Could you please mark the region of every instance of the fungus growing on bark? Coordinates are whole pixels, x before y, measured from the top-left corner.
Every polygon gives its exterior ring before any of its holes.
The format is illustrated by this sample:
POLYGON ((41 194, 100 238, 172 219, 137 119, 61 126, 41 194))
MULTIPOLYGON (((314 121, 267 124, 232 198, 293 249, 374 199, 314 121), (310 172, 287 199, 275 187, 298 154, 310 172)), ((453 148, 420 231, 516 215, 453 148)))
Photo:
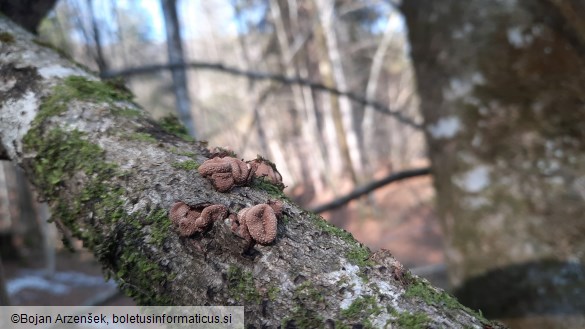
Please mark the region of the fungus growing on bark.
POLYGON ((181 219, 185 217, 190 209, 190 207, 186 204, 184 202, 178 201, 173 204, 169 212, 169 217, 174 225, 179 225, 181 219))
POLYGON ((232 218, 232 230, 241 237, 251 243, 253 241, 264 245, 272 243, 275 239, 277 234, 277 216, 281 215, 283 204, 279 201, 269 201, 269 204, 261 204, 251 207, 242 209, 238 212, 236 220, 232 218))
POLYGON ((198 209, 189 207, 188 205, 182 202, 176 202, 171 208, 169 215, 169 217, 173 223, 179 227, 179 234, 182 236, 190 236, 196 233, 205 231, 214 221, 226 218, 228 214, 228 208, 222 205, 212 205, 198 209))
POLYGON ((249 174, 249 169, 246 163, 236 158, 225 156, 227 157, 216 157, 205 161, 198 169, 199 172, 202 176, 210 178, 212 184, 217 191, 222 192, 227 192, 235 185, 242 185, 247 182, 249 174))
POLYGON ((275 165, 271 162, 259 156, 257 159, 246 162, 250 165, 250 178, 259 178, 263 177, 267 181, 282 188, 284 188, 282 181, 282 176, 277 170, 275 165))

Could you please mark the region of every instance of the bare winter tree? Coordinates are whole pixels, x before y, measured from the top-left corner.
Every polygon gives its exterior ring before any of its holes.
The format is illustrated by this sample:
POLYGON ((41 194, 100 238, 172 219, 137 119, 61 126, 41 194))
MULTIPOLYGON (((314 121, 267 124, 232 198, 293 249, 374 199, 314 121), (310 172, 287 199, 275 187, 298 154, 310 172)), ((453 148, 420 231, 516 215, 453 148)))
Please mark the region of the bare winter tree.
POLYGON ((298 207, 284 197, 279 188, 265 181, 253 181, 221 194, 196 170, 211 154, 201 143, 185 141, 163 130, 143 113, 127 92, 100 81, 91 73, 35 42, 33 36, 1 16, 0 21, 0 69, 2 73, 0 88, 0 153, 22 167, 41 195, 49 202, 54 220, 63 232, 79 238, 103 265, 106 275, 115 278, 123 290, 140 304, 179 305, 245 305, 247 327, 389 327, 500 328, 499 324, 490 322, 461 305, 452 297, 408 272, 384 250, 373 254, 346 232, 329 225, 320 218, 298 207), (275 241, 249 248, 248 242, 236 235, 223 219, 216 222, 209 229, 189 237, 181 236, 169 217, 169 210, 176 200, 192 206, 222 205, 233 215, 243 208, 276 200, 284 203, 275 241))
MULTIPOLYGON (((161 0, 162 7, 164 16, 167 39, 168 59, 170 63, 185 63, 182 43, 181 32, 177 9, 177 4, 175 0, 161 0)), ((192 136, 196 137, 196 131, 192 116, 190 99, 188 89, 188 81, 186 71, 181 68, 174 68, 172 71, 173 82, 175 95, 176 106, 179 117, 187 129, 188 133, 192 136)))

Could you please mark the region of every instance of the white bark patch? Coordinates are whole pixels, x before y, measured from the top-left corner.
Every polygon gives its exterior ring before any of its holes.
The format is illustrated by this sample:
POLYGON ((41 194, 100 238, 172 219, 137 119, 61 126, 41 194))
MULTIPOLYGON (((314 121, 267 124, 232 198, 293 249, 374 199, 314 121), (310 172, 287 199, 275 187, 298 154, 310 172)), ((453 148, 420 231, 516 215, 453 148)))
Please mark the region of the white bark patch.
POLYGON ((84 72, 70 67, 66 67, 59 65, 51 65, 49 66, 40 68, 39 73, 42 77, 47 79, 55 77, 61 78, 73 75, 84 75, 84 72))
POLYGON ((347 286, 343 299, 340 304, 340 309, 348 309, 353 302, 359 297, 363 296, 363 291, 366 287, 365 286, 362 278, 358 276, 359 271, 359 267, 348 263, 343 263, 343 260, 341 265, 346 269, 344 270, 331 272, 326 275, 325 279, 333 285, 338 284, 339 286, 339 282, 343 282, 340 286, 347 286))
MULTIPOLYGON (((363 279, 358 275, 360 271, 360 267, 342 261, 342 266, 345 270, 336 271, 328 273, 324 276, 324 280, 334 286, 342 287, 346 288, 344 294, 343 299, 340 303, 340 309, 345 310, 349 308, 357 299, 367 295, 384 295, 388 297, 388 303, 396 310, 400 312, 402 309, 397 301, 404 292, 404 291, 383 281, 377 281, 369 283, 365 283, 363 279)), ((370 319, 375 327, 384 327, 389 320, 393 317, 385 311, 370 319)))
POLYGON ((0 92, 5 92, 11 90, 14 86, 16 82, 16 80, 14 79, 4 80, 6 79, 5 77, 1 77, 0 84, 0 92))
POLYGON ((445 99, 451 101, 465 96, 469 94, 472 89, 472 84, 468 81, 459 78, 455 78, 450 81, 449 86, 443 92, 445 99))
POLYGON ((451 101, 463 98, 469 98, 473 96, 472 92, 476 85, 480 85, 486 82, 485 78, 482 73, 478 72, 474 72, 473 74, 463 77, 455 78, 450 80, 449 85, 443 91, 444 98, 449 101, 451 101))
POLYGON ((489 175, 489 170, 487 166, 479 166, 464 174, 462 178, 457 178, 455 182, 459 187, 468 192, 475 193, 479 192, 489 185, 490 181, 489 175))
POLYGON ((461 127, 460 121, 457 117, 451 116, 452 117, 442 118, 433 125, 429 126, 428 130, 432 137, 436 139, 447 138, 452 138, 460 131, 461 127))
POLYGON ((4 146, 11 159, 16 159, 16 153, 22 151, 22 146, 21 144, 23 137, 30 128, 32 120, 34 119, 39 103, 33 92, 29 91, 27 93, 17 100, 7 100, 2 107, 0 111, 0 135, 4 146))
POLYGON ((530 44, 531 44, 534 39, 534 36, 530 34, 526 34, 518 27, 514 27, 507 30, 507 38, 509 43, 516 48, 519 48, 524 47, 530 44))

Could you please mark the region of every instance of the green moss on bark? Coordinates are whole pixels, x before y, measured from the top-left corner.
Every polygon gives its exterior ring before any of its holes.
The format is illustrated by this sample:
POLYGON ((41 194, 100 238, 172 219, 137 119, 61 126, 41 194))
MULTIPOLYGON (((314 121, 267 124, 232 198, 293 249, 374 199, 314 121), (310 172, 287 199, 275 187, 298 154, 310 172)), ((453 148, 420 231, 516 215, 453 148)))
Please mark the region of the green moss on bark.
POLYGON ((0 32, 0 42, 7 43, 12 43, 15 41, 14 37, 11 33, 5 32, 0 32))
POLYGON ((24 153, 34 154, 34 158, 25 160, 25 164, 32 172, 32 180, 51 205, 53 218, 57 219, 71 231, 72 235, 82 240, 85 247, 93 251, 97 257, 108 269, 107 276, 113 275, 128 295, 132 297, 140 304, 160 305, 169 304, 170 300, 163 294, 165 284, 173 278, 159 264, 156 260, 150 259, 144 248, 145 241, 159 247, 168 236, 170 223, 166 215, 166 210, 156 208, 147 214, 134 213, 130 216, 125 209, 125 190, 118 182, 124 181, 121 176, 127 175, 114 164, 105 161, 105 152, 99 146, 88 141, 85 134, 76 130, 68 131, 61 128, 46 128, 47 119, 66 111, 68 102, 75 99, 110 102, 129 100, 129 96, 112 89, 105 84, 76 77, 69 77, 48 96, 41 105, 39 112, 30 129, 23 139, 24 153), (157 286, 157 290, 152 290, 153 283, 157 286))
POLYGON ((371 253, 369 249, 365 246, 356 241, 352 234, 329 223, 319 216, 311 213, 310 216, 321 230, 330 234, 336 236, 340 238, 351 245, 351 249, 346 253, 346 257, 352 264, 357 265, 361 267, 374 265, 373 263, 369 258, 371 253))
POLYGON ((401 328, 410 329, 424 329, 429 327, 431 320, 426 314, 418 312, 419 313, 411 313, 405 312, 403 313, 393 313, 396 317, 395 323, 401 328))
POLYGON ((347 309, 341 310, 340 314, 342 318, 338 325, 340 328, 347 327, 352 327, 348 324, 353 324, 357 323, 361 324, 365 328, 374 328, 369 318, 381 314, 382 308, 379 307, 375 297, 373 296, 367 296, 361 297, 355 299, 352 303, 347 309))
POLYGON ((63 80, 60 84, 55 87, 50 96, 45 99, 41 105, 38 113, 33 122, 33 128, 38 126, 48 118, 59 114, 66 111, 68 103, 73 100, 89 100, 95 102, 104 102, 111 104, 121 101, 131 101, 134 96, 130 93, 116 89, 104 82, 89 80, 80 76, 69 76, 63 80))
POLYGON ((299 328, 324 328, 324 320, 319 311, 324 303, 324 297, 313 285, 310 281, 306 281, 295 288, 293 298, 297 305, 292 311, 291 317, 283 319, 282 323, 283 327, 288 327, 288 324, 294 324, 294 327, 299 328))
POLYGON ((194 139, 189 135, 187 130, 183 124, 179 120, 176 116, 170 115, 172 116, 167 116, 158 121, 161 126, 165 131, 178 137, 186 141, 194 141, 194 139))
POLYGON ((173 167, 179 169, 185 170, 187 171, 196 170, 199 168, 199 164, 193 160, 189 160, 181 162, 176 162, 172 164, 173 167))
POLYGON ((422 299, 426 304, 440 306, 452 310, 460 309, 467 313, 473 314, 477 318, 483 323, 489 324, 489 321, 479 312, 477 312, 459 303, 456 298, 443 291, 438 291, 433 287, 426 280, 418 278, 412 278, 409 285, 406 290, 405 297, 422 299))
POLYGON ((245 271, 240 268, 236 266, 230 266, 228 270, 227 276, 228 284, 228 290, 232 298, 242 302, 250 302, 258 304, 262 301, 262 297, 256 288, 254 281, 253 276, 251 272, 245 271))
POLYGON ((131 140, 142 141, 151 143, 155 143, 158 142, 156 138, 151 135, 147 133, 139 132, 135 132, 131 134, 130 133, 129 137, 131 140))

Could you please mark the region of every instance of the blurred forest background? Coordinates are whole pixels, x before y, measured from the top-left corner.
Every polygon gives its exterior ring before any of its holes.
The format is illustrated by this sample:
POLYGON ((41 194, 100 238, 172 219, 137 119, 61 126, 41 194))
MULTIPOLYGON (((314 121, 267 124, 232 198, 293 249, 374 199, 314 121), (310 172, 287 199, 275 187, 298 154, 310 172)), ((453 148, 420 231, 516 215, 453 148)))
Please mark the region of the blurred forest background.
MULTIPOLYGON (((540 1, 542 7, 532 5, 445 1, 441 5, 426 1, 407 1, 402 5, 386 0, 215 0, 211 1, 107 0, 59 0, 37 29, 41 40, 105 77, 121 78, 136 96, 136 101, 163 123, 179 118, 193 137, 234 151, 245 160, 261 155, 275 162, 287 187, 285 193, 307 209, 317 209, 330 222, 349 231, 373 250, 388 248, 401 262, 445 289, 465 287, 465 280, 517 265, 522 268, 500 277, 483 292, 471 286, 460 295, 468 304, 511 324, 528 313, 537 318, 531 325, 547 321, 536 315, 544 310, 556 317, 577 317, 585 311, 573 298, 585 297, 582 247, 577 241, 583 240, 583 158, 582 142, 585 100, 576 92, 584 85, 581 47, 585 39, 585 29, 577 14, 584 8, 561 1, 540 1), (504 292, 534 271, 577 284, 547 284, 525 285, 518 294, 504 292), (552 312, 549 304, 507 311, 506 303, 551 297, 562 300, 552 312), (372 183, 412 169, 422 170, 410 178, 373 189, 372 183), (334 208, 326 204, 366 185, 371 192, 334 208), (537 223, 571 216, 572 222, 554 221, 562 227, 551 230, 537 223), (549 59, 555 63, 572 60, 574 65, 548 69, 549 59), (562 85, 576 93, 562 94, 548 85, 562 85), (433 160, 437 196, 427 168, 433 160), (484 294, 506 294, 484 304, 484 294), (568 213, 552 207, 559 202, 569 207, 568 213), (570 118, 557 116, 564 109, 573 111, 570 118), (557 58, 541 57, 562 48, 557 58), (164 68, 169 63, 187 63, 187 68, 177 65, 164 68), (546 8, 551 9, 550 21, 544 20, 546 8), (541 259, 554 265, 541 267, 541 259), (518 175, 500 170, 518 170, 518 175), (565 79, 572 71, 577 77, 565 79), (561 109, 555 98, 563 99, 561 109)), ((34 193, 16 168, 4 162, 0 174, 0 241, 9 298, 13 304, 58 304, 105 303, 116 294, 102 293, 106 284, 115 292, 115 285, 101 281, 98 268, 89 255, 63 253, 55 227, 43 223, 49 216, 46 207, 36 203, 34 193)), ((132 303, 117 297, 112 303, 132 303)))

